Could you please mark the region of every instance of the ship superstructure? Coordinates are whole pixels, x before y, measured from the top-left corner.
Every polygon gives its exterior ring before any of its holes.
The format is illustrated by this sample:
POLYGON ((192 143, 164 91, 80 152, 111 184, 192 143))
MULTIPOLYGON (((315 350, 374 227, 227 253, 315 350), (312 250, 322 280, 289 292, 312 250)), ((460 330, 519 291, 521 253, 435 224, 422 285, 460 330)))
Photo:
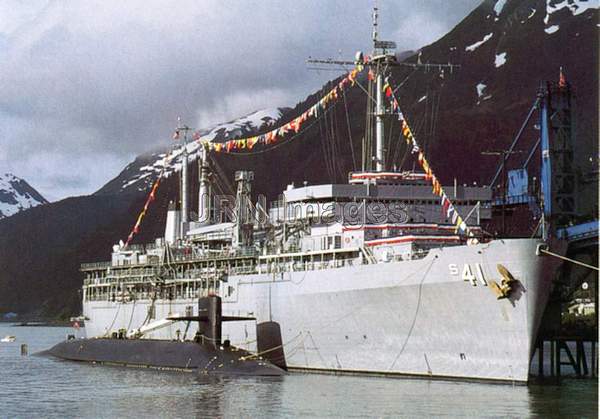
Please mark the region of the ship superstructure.
MULTIPOLYGON (((235 173, 236 197, 215 196, 211 186, 209 146, 200 145, 197 214, 190 210, 187 147, 185 134, 181 155, 180 201, 169 206, 164 236, 147 245, 115 244, 110 263, 84 264, 83 307, 88 337, 119 334, 138 339, 192 339, 198 326, 186 319, 196 315, 198 297, 216 294, 222 298, 224 315, 248 319, 223 325, 223 337, 236 346, 255 351, 281 366, 299 370, 526 381, 539 324, 550 292, 555 261, 541 256, 539 249, 549 246, 547 237, 511 239, 488 236, 480 226, 491 219, 492 192, 488 187, 436 184, 430 172, 398 172, 385 163, 383 120, 389 110, 383 101, 386 94, 385 68, 396 63, 392 44, 378 40, 375 23, 373 54, 367 59, 358 53, 354 64, 369 68, 369 83, 376 96, 370 112, 374 119, 372 140, 365 142, 369 151, 374 142, 373 159, 363 161, 363 171, 349 173, 347 184, 289 185, 277 201, 267 204, 263 199, 253 200, 253 173, 241 170, 235 173)), ((179 126, 178 131, 187 134, 187 127, 179 126)))

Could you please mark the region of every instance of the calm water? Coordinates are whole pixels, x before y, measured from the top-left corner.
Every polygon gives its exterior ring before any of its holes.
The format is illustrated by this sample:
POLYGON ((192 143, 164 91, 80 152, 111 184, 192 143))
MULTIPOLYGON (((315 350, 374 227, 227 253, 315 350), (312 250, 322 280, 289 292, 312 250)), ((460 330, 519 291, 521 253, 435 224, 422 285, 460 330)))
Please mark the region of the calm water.
POLYGON ((31 353, 49 348, 74 330, 69 328, 15 327, 0 323, 0 337, 10 334, 18 337, 15 343, 0 343, 0 418, 29 417, 231 417, 506 417, 598 417, 597 397, 598 391, 597 381, 588 379, 564 379, 562 386, 517 386, 418 380, 295 374, 276 379, 256 378, 200 378, 186 373, 171 373, 74 363, 36 356, 20 357, 20 343, 27 343, 31 353))

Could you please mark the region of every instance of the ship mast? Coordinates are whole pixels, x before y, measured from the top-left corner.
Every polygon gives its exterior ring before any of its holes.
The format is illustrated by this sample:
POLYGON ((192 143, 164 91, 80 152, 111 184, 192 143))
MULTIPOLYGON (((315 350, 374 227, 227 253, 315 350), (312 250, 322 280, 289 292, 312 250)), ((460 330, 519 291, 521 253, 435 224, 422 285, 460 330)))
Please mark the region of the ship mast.
MULTIPOLYGON (((377 60, 376 71, 376 103, 375 114, 376 122, 375 126, 376 142, 375 154, 376 172, 382 172, 386 170, 384 152, 384 122, 385 108, 383 102, 383 75, 378 61, 377 60)), ((375 5, 373 13, 373 27, 372 38, 374 47, 373 54, 373 58, 376 59, 375 53, 378 42, 378 7, 375 5)), ((379 61, 382 58, 376 57, 379 61)))
MULTIPOLYGON (((442 70, 447 69, 451 73, 460 66, 452 64, 424 63, 418 62, 397 62, 395 55, 396 42, 379 40, 378 25, 379 8, 375 5, 373 11, 373 28, 372 33, 373 49, 371 57, 365 61, 362 52, 357 52, 355 61, 350 61, 327 59, 308 59, 307 64, 332 65, 337 66, 341 69, 347 71, 347 66, 351 65, 368 67, 373 74, 374 72, 376 93, 374 100, 369 94, 369 110, 373 101, 375 106, 373 115, 375 119, 375 149, 372 159, 375 163, 375 172, 383 172, 387 170, 385 159, 384 120, 388 113, 385 104, 384 91, 386 87, 386 73, 389 68, 401 66, 415 69, 419 68, 442 70)), ((372 143, 370 135, 366 136, 363 146, 372 143)), ((312 69, 321 70, 320 66, 312 69)), ((373 153, 373 149, 366 152, 373 153)), ((371 85, 369 80, 369 92, 371 85)))

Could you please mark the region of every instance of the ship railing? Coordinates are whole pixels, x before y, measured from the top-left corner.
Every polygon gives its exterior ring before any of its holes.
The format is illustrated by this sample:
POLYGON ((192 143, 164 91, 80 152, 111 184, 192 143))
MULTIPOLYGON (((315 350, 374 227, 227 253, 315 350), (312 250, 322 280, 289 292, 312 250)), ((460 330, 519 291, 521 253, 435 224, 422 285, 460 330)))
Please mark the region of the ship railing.
POLYGON ((226 249, 216 252, 209 252, 202 254, 195 252, 178 252, 173 255, 176 262, 189 262, 204 261, 218 259, 229 259, 239 257, 253 257, 258 256, 259 253, 257 249, 253 248, 247 248, 243 249, 226 249))
POLYGON ((126 249, 126 250, 133 251, 137 251, 144 252, 145 250, 145 245, 141 244, 129 244, 126 249))
POLYGON ((146 282, 158 277, 159 274, 163 274, 162 276, 167 282, 188 281, 199 279, 216 278, 220 278, 229 274, 250 274, 257 273, 257 265, 254 263, 249 263, 244 265, 238 266, 221 267, 217 268, 210 266, 199 268, 187 269, 181 272, 171 273, 168 277, 164 277, 164 272, 158 267, 137 267, 133 265, 128 265, 128 269, 116 269, 97 277, 89 278, 84 279, 84 285, 91 286, 95 286, 125 282, 130 283, 135 283, 146 282))
POLYGON ((125 277, 132 278, 132 281, 143 281, 149 277, 154 277, 159 274, 161 270, 158 266, 146 266, 126 265, 122 265, 119 267, 127 269, 112 269, 109 271, 104 271, 102 275, 97 277, 87 278, 84 280, 84 284, 101 284, 113 282, 125 277))
POLYGON ((410 252, 399 254, 394 254, 393 259, 396 262, 415 260, 419 260, 425 258, 429 253, 429 249, 417 249, 410 252))
POLYGON ((111 262, 107 261, 103 261, 105 262, 101 262, 83 263, 82 262, 80 270, 88 270, 103 269, 107 268, 111 266, 111 262))
MULTIPOLYGON (((291 272, 317 270, 333 269, 338 268, 359 266, 365 263, 362 258, 356 257, 344 258, 324 260, 288 261, 275 261, 267 263, 263 263, 258 266, 260 272, 265 273, 291 272)), ((397 262, 412 260, 419 260, 425 258, 429 253, 429 249, 418 249, 409 254, 401 255, 394 255, 392 261, 397 262)), ((372 263, 381 263, 373 257, 372 263)))
POLYGON ((351 258, 342 258, 333 260, 317 261, 303 261, 305 262, 297 261, 275 262, 260 265, 260 272, 265 273, 296 272, 311 271, 359 266, 363 264, 359 257, 353 257, 351 258))
POLYGON ((140 269, 136 269, 135 271, 114 271, 105 276, 108 278, 113 277, 113 278, 134 277, 141 277, 154 276, 159 274, 160 270, 156 268, 144 268, 140 269))
MULTIPOLYGON (((189 248, 172 248, 173 261, 178 262, 199 262, 217 259, 229 259, 239 257, 255 257, 259 255, 259 251, 254 248, 230 249, 226 249, 216 252, 199 253, 197 250, 189 248)), ((99 270, 110 268, 117 268, 115 271, 121 270, 139 266, 158 266, 162 264, 159 258, 154 256, 143 260, 134 261, 126 259, 121 261, 115 265, 110 261, 87 263, 83 263, 79 266, 81 271, 99 270)), ((155 246, 153 243, 147 246, 155 246)))
POLYGON ((197 242, 208 241, 216 241, 220 240, 223 241, 227 241, 231 240, 231 233, 230 231, 226 231, 224 232, 215 232, 199 234, 199 235, 193 237, 192 240, 197 242))
POLYGON ((250 266, 232 267, 228 272, 232 275, 237 275, 252 274, 257 273, 257 266, 255 265, 248 265, 250 266))

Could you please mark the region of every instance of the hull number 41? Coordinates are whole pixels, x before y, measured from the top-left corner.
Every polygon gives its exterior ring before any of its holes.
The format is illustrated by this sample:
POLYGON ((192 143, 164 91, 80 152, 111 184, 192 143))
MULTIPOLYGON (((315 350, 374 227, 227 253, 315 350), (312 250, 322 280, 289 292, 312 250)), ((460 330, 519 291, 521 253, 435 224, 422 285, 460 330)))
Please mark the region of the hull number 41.
POLYGON ((477 263, 472 264, 464 264, 461 270, 458 264, 449 264, 449 269, 450 275, 457 276, 461 276, 464 281, 468 281, 474 286, 480 285, 487 286, 488 284, 483 271, 481 264, 477 263))

